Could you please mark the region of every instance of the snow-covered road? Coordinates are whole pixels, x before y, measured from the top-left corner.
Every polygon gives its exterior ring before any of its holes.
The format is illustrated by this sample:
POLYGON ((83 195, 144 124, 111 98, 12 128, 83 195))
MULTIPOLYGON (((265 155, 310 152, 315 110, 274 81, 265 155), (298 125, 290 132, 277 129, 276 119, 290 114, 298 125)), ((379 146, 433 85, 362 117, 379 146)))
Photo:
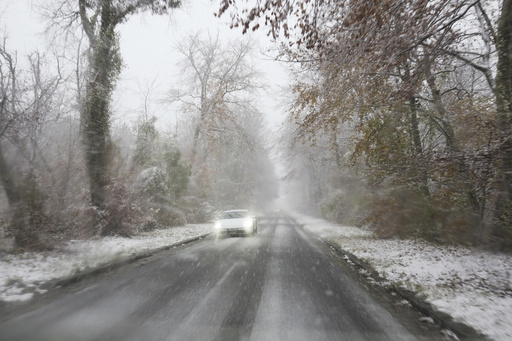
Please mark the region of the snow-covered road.
MULTIPOLYGON (((392 284, 399 285, 422 294, 426 299, 438 308, 496 340, 512 340, 512 255, 494 254, 462 247, 446 247, 434 246, 421 241, 401 240, 379 240, 369 231, 353 227, 336 225, 316 218, 295 214, 296 219, 309 231, 353 254, 371 265, 392 284)), ((76 273, 130 257, 134 255, 178 243, 211 232, 212 224, 200 224, 154 231, 128 239, 114 237, 94 240, 69 242, 62 250, 43 253, 29 253, 18 255, 0 255, 0 300, 8 302, 31 299, 35 292, 45 292, 41 287, 48 281, 68 277, 76 273)))
POLYGON ((425 333, 438 339, 444 337, 439 328, 423 329, 416 311, 404 306, 387 308, 388 303, 384 303, 347 274, 345 262, 330 253, 326 246, 286 216, 262 219, 256 237, 234 237, 217 240, 211 236, 189 246, 162 252, 157 256, 121 268, 109 275, 102 276, 60 294, 54 293, 53 300, 0 323, 0 339, 67 340, 71 339, 92 340, 102 339, 115 340, 353 340, 426 340, 425 333))

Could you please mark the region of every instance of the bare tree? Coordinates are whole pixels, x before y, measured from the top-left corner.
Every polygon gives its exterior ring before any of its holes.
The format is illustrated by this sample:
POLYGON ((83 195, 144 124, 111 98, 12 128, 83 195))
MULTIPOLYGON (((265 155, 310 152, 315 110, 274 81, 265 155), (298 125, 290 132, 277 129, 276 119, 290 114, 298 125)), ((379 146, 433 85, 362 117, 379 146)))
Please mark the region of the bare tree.
MULTIPOLYGON (((0 63, 0 85, 1 89, 0 116, 1 127, 0 136, 4 141, 8 132, 21 118, 18 113, 16 106, 18 89, 17 84, 17 79, 18 75, 17 68, 17 56, 7 51, 6 46, 6 41, 4 38, 0 51, 1 60, 0 63)), ((0 173, 2 184, 8 200, 11 207, 15 207, 21 199, 16 184, 13 172, 7 162, 5 158, 1 143, 0 144, 0 173)))
POLYGON ((265 127, 262 113, 257 109, 258 97, 264 87, 261 83, 261 75, 253 63, 253 43, 249 40, 235 40, 223 42, 216 36, 196 34, 176 46, 183 56, 180 64, 182 72, 183 86, 171 92, 171 100, 181 102, 181 109, 192 118, 188 127, 191 148, 189 158, 192 175, 189 193, 218 207, 234 207, 237 203, 252 206, 263 201, 267 202, 275 197, 277 193, 276 180, 273 167, 269 159, 265 138, 268 134, 265 127))
POLYGON ((172 91, 171 99, 182 103, 183 110, 194 115, 195 123, 190 160, 190 164, 193 171, 200 137, 208 139, 212 131, 221 129, 225 122, 230 121, 234 122, 234 108, 249 106, 248 102, 262 86, 258 83, 260 74, 251 62, 252 44, 249 40, 245 41, 234 41, 224 44, 220 41, 218 36, 213 37, 209 35, 206 39, 202 38, 199 33, 188 38, 181 43, 177 45, 178 50, 184 57, 181 63, 184 87, 172 91))
POLYGON ((44 151, 47 147, 47 142, 44 138, 43 131, 47 123, 57 119, 59 102, 57 96, 58 90, 64 81, 57 63, 57 75, 46 74, 45 59, 38 53, 34 53, 28 56, 28 70, 18 70, 16 54, 8 52, 4 41, 0 49, 0 91, 2 99, 0 107, 0 177, 12 214, 11 228, 17 248, 32 249, 43 247, 38 235, 37 230, 42 222, 44 201, 37 178, 37 174, 41 167, 47 166, 44 157, 44 151), (17 157, 6 158, 2 144, 15 148, 17 157))

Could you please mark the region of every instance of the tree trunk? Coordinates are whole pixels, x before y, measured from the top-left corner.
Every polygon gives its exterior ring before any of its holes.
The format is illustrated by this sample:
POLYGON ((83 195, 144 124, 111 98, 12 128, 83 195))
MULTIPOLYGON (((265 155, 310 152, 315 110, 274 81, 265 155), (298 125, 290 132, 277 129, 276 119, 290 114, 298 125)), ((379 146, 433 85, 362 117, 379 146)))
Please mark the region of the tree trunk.
MULTIPOLYGON (((496 82, 496 97, 500 147, 497 168, 497 196, 494 217, 493 231, 492 232, 494 238, 509 238, 512 234, 512 120, 512 0, 503 0, 502 9, 498 24, 498 28, 497 32, 498 38, 497 46, 498 58, 496 82)), ((510 244, 512 240, 506 240, 505 243, 510 244)), ((499 240, 498 243, 502 244, 504 240, 499 240)))
POLYGON ((456 138, 453 127, 447 116, 447 111, 443 104, 440 90, 438 89, 435 81, 435 77, 431 74, 429 69, 427 69, 427 83, 433 97, 433 102, 441 121, 440 132, 444 135, 449 152, 456 158, 458 173, 461 179, 468 203, 474 219, 472 219, 472 244, 475 245, 481 243, 483 212, 476 192, 470 180, 470 173, 467 165, 462 158, 460 146, 456 138))
POLYGON ((211 104, 207 99, 207 89, 209 85, 208 82, 209 77, 201 76, 201 92, 200 109, 200 113, 199 120, 195 128, 191 155, 189 169, 190 167, 190 172, 195 171, 194 165, 197 153, 197 149, 200 135, 201 135, 203 127, 205 121, 208 117, 211 110, 211 104))
POLYGON ((0 145, 0 179, 8 201, 10 208, 16 205, 20 202, 21 198, 20 194, 17 187, 11 170, 5 159, 1 142, 0 145))
POLYGON ((190 160, 189 169, 190 167, 190 172, 195 171, 195 167, 194 166, 197 153, 197 149, 198 145, 199 137, 201 133, 203 124, 204 121, 206 116, 206 112, 202 111, 200 115, 199 121, 196 126, 194 130, 194 133, 193 142, 190 160))
MULTIPOLYGON (((423 148, 421 142, 419 126, 417 112, 417 105, 415 96, 409 96, 409 103, 411 119, 411 127, 414 146, 415 152, 419 157, 423 152, 423 148)), ((421 175, 421 181, 420 188, 425 198, 430 198, 430 192, 428 186, 428 179, 426 174, 423 171, 421 175)))
MULTIPOLYGON (((38 226, 36 221, 32 220, 40 211, 35 212, 35 208, 30 206, 29 198, 23 198, 20 187, 15 181, 13 172, 7 163, 4 156, 3 149, 0 142, 0 179, 6 195, 12 215, 11 217, 10 228, 14 237, 14 243, 17 248, 28 250, 46 249, 35 230, 38 226)), ((35 182, 29 184, 25 184, 26 186, 35 185, 35 182)), ((31 189, 27 187, 28 191, 31 189)))
POLYGON ((27 233, 27 229, 26 222, 24 218, 20 192, 18 187, 16 184, 13 173, 5 159, 1 142, 0 144, 0 179, 8 201, 9 207, 12 213, 10 226, 16 247, 21 248, 26 248, 30 243, 27 233))
MULTIPOLYGON (((426 216, 427 220, 424 232, 428 237, 437 242, 440 240, 439 232, 437 228, 431 202, 431 196, 428 184, 428 176, 423 169, 419 169, 420 184, 419 187, 425 201, 426 209, 426 216)), ((413 140, 415 151, 419 158, 423 153, 423 149, 421 141, 418 118, 418 105, 414 96, 409 96, 409 104, 411 119, 411 127, 413 140)))
POLYGON ((110 135, 110 101, 115 82, 120 70, 120 59, 118 55, 117 42, 114 30, 114 21, 109 5, 104 5, 101 12, 101 25, 97 37, 91 40, 91 49, 89 58, 90 66, 89 78, 82 110, 82 125, 84 142, 86 149, 86 161, 90 184, 91 205, 95 208, 95 222, 100 228, 100 234, 105 235, 114 233, 112 225, 104 219, 108 215, 106 203, 106 188, 109 182, 109 166, 111 146, 110 135))
MULTIPOLYGON (((415 154, 419 156, 423 155, 423 149, 421 141, 420 131, 418 117, 418 105, 416 97, 412 93, 408 99, 408 103, 410 112, 411 132, 415 154)), ((430 205, 430 192, 428 186, 428 177, 423 170, 417 170, 421 172, 420 177, 420 189, 423 195, 428 202, 429 207, 430 205)), ((411 72, 409 64, 407 62, 403 64, 405 69, 405 74, 402 79, 403 83, 408 83, 411 78, 411 72)), ((432 218, 433 220, 433 216, 431 213, 432 218)))

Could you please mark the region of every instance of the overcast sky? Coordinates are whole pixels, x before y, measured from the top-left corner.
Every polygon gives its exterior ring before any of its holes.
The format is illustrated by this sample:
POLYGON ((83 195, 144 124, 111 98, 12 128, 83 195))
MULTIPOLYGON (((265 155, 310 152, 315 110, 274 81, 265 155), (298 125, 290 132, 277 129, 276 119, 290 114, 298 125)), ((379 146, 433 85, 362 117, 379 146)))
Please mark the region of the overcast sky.
MULTIPOLYGON (((163 104, 158 101, 170 88, 179 87, 178 70, 176 64, 180 57, 175 48, 175 43, 200 30, 209 31, 214 34, 218 32, 222 40, 241 36, 241 31, 229 29, 227 16, 220 20, 212 15, 219 7, 208 0, 184 0, 183 8, 173 11, 170 16, 157 16, 146 13, 132 17, 120 27, 121 39, 121 50, 124 66, 114 99, 115 121, 134 122, 142 105, 141 91, 154 82, 152 93, 153 100, 150 109, 158 118, 158 125, 164 129, 175 122, 177 109, 163 104)), ((44 51, 46 47, 43 32, 45 25, 37 12, 37 2, 46 0, 0 0, 0 28, 8 37, 8 49, 18 51, 18 58, 37 49, 44 51)), ((276 126, 284 117, 283 110, 277 107, 284 100, 278 97, 279 88, 287 85, 287 74, 284 66, 259 53, 257 60, 260 70, 264 73, 270 96, 263 100, 259 108, 265 113, 270 126, 276 126)), ((262 30, 253 35, 260 46, 260 50, 264 51, 273 46, 262 30)))

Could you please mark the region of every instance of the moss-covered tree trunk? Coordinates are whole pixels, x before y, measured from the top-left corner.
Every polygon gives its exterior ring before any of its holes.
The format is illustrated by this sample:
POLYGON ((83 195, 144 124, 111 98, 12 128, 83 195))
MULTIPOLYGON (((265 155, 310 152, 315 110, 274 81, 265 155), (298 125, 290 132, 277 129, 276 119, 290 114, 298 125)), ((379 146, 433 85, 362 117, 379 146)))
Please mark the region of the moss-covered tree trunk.
POLYGON ((90 193, 91 203, 94 208, 96 225, 100 228, 100 234, 105 235, 113 233, 111 228, 112 224, 108 220, 108 214, 106 202, 106 192, 109 182, 110 138, 110 100, 121 66, 115 30, 116 22, 115 12, 111 5, 110 1, 101 1, 101 8, 97 9, 100 14, 97 24, 88 19, 85 12, 85 1, 80 0, 80 4, 82 23, 90 42, 89 61, 89 70, 87 86, 81 113, 83 135, 86 152, 86 162, 90 185, 90 193))

